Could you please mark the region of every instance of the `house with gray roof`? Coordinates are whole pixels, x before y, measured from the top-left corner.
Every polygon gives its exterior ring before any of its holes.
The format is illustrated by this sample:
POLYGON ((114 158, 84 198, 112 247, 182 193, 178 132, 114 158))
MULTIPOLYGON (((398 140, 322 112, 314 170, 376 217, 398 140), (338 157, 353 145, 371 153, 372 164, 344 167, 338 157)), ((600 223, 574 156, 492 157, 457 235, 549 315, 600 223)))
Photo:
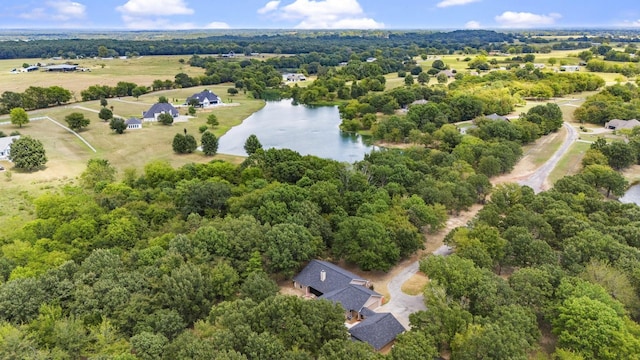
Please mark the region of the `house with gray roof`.
POLYGON ((61 65, 50 65, 43 68, 45 71, 54 72, 69 72, 76 71, 78 67, 77 65, 59 64, 61 65))
POLYGON ((376 313, 367 317, 362 321, 349 329, 349 332, 353 340, 365 342, 373 346, 378 351, 382 350, 386 347, 390 347, 397 336, 406 331, 403 325, 390 313, 376 313))
POLYGON ((350 320, 354 319, 361 320, 364 309, 372 310, 382 306, 383 296, 380 294, 364 286, 350 284, 343 288, 339 289, 324 294, 319 298, 329 300, 335 303, 339 303, 345 310, 345 317, 350 320))
POLYGON ((504 121, 509 122, 510 120, 505 116, 498 115, 497 113, 493 113, 493 114, 482 116, 483 117, 490 120, 499 121, 504 121))
POLYGON ((0 160, 8 160, 10 155, 10 151, 11 145, 14 141, 20 138, 19 134, 18 136, 14 136, 2 137, 0 139, 0 160))
POLYGON ((300 273, 293 278, 295 288, 304 289, 307 296, 314 296, 319 297, 326 293, 329 293, 338 290, 343 289, 349 285, 357 285, 366 287, 370 286, 370 282, 340 267, 329 262, 318 260, 312 260, 300 273))
POLYGON ((158 120, 158 116, 162 114, 167 113, 171 114, 174 118, 178 117, 179 113, 177 109, 173 105, 169 103, 156 103, 147 111, 143 113, 142 117, 144 122, 156 121, 158 120))
POLYGON ((617 119, 613 119, 605 123, 605 128, 608 129, 613 130, 628 129, 632 129, 635 127, 640 126, 640 121, 636 120, 638 119, 624 120, 617 119))
POLYGON ((384 297, 370 288, 370 282, 332 263, 319 260, 312 260, 294 279, 294 287, 305 290, 306 297, 315 297, 328 300, 341 305, 345 312, 348 330, 354 340, 366 342, 372 345, 376 350, 380 350, 388 346, 395 340, 396 336, 406 330, 402 324, 390 313, 378 313, 374 310, 381 307, 384 297), (353 322, 357 323, 351 326, 353 322))
POLYGON ((221 104, 222 102, 221 98, 210 90, 205 89, 204 91, 195 94, 191 96, 186 99, 186 104, 188 105, 193 103, 197 101, 197 106, 202 107, 206 107, 214 105, 221 104))

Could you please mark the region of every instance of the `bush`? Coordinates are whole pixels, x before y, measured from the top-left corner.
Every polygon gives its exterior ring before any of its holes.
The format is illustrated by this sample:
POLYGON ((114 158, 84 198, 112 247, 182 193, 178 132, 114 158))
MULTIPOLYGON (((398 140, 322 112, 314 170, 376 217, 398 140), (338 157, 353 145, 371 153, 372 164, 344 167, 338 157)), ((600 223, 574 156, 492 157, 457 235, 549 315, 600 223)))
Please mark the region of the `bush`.
POLYGON ((203 133, 208 130, 208 126, 207 125, 203 125, 199 127, 199 132, 202 133, 203 133))

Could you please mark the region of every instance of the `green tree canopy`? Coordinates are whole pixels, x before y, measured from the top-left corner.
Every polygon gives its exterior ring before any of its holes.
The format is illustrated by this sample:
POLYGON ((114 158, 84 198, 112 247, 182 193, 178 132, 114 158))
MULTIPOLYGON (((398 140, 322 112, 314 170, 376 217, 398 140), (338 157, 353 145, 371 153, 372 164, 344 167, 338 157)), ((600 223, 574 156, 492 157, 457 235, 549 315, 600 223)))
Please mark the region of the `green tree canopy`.
POLYGON ((102 108, 97 116, 101 119, 106 122, 113 118, 113 113, 110 109, 106 108, 102 108))
POLYGON ((29 136, 23 136, 11 143, 11 148, 9 158, 15 164, 16 168, 31 171, 43 166, 48 161, 42 142, 29 136))
POLYGON ((158 116, 158 122, 159 122, 164 125, 171 125, 174 121, 174 120, 173 116, 169 113, 163 113, 159 115, 158 116))
POLYGON ((256 135, 252 134, 246 139, 244 146, 244 148, 248 155, 251 155, 255 153, 258 149, 262 149, 262 146, 256 135))
POLYGON ((18 107, 11 109, 10 115, 10 119, 12 124, 17 125, 21 128, 23 124, 24 125, 29 123, 29 118, 27 112, 22 108, 18 107))
POLYGON ((123 134, 126 129, 127 129, 127 125, 124 119, 120 118, 112 118, 109 124, 110 128, 118 134, 123 134))
POLYGON ((88 118, 85 118, 84 114, 78 112, 74 112, 66 116, 65 119, 70 129, 75 130, 79 130, 89 125, 90 121, 88 118))
POLYGON ((218 143, 219 145, 218 139, 214 134, 206 130, 202 135, 201 140, 202 150, 205 155, 211 156, 216 154, 218 149, 218 143))

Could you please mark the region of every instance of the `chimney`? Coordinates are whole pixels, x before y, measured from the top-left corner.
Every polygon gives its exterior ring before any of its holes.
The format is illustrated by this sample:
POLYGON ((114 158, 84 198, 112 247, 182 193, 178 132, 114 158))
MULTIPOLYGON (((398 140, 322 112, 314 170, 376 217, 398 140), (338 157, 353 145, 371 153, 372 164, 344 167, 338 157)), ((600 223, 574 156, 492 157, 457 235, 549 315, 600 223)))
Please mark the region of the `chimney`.
POLYGON ((326 277, 326 272, 325 270, 321 270, 320 275, 320 279, 323 283, 325 281, 326 277))

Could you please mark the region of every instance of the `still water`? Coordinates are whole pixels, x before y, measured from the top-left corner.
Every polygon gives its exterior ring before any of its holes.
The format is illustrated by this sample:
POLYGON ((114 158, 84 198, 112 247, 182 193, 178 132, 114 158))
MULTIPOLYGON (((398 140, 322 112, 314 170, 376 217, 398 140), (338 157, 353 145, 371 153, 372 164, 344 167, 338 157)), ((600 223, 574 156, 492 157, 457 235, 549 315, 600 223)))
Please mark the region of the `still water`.
POLYGON ((219 139, 218 153, 245 156, 244 143, 251 134, 256 134, 264 149, 273 148, 287 148, 298 152, 303 155, 312 155, 351 163, 362 160, 366 154, 372 151, 374 147, 365 143, 360 135, 340 132, 339 126, 341 122, 337 106, 310 107, 302 105, 293 105, 290 99, 274 102, 267 102, 265 107, 244 120, 243 123, 231 129, 219 139))
POLYGON ((634 185, 629 188, 626 192, 623 197, 619 198, 619 201, 623 203, 634 203, 638 205, 640 205, 640 185, 634 185))

